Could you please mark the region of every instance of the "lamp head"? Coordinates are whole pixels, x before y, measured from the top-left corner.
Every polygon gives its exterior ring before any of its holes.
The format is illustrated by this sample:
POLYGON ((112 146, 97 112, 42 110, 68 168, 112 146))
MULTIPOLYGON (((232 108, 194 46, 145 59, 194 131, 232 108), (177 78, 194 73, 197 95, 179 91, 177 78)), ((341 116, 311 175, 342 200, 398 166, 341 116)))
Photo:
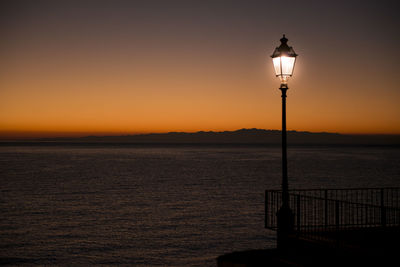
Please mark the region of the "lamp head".
POLYGON ((280 78, 282 84, 287 84, 287 79, 293 75, 294 67, 297 55, 294 51, 292 47, 288 46, 287 42, 288 40, 285 36, 284 34, 283 37, 279 40, 281 41, 281 45, 275 49, 272 55, 271 56, 273 60, 274 67, 276 74, 276 76, 280 78))

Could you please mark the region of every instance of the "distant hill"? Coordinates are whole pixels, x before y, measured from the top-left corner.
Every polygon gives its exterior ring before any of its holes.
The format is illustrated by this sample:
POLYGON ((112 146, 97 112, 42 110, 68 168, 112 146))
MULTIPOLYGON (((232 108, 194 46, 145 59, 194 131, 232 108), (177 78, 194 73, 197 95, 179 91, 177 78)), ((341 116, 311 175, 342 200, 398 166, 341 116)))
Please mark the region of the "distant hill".
MULTIPOLYGON (((31 140, 37 142, 57 142, 112 143, 128 143, 151 144, 281 144, 281 131, 275 130, 249 129, 242 129, 234 131, 215 132, 211 131, 206 132, 202 131, 193 133, 179 132, 145 134, 116 136, 90 136, 75 138, 46 138, 31 140)), ((400 135, 347 135, 335 133, 329 133, 323 132, 319 133, 292 131, 287 132, 288 145, 313 144, 319 144, 372 145, 391 145, 393 144, 400 145, 400 135)))

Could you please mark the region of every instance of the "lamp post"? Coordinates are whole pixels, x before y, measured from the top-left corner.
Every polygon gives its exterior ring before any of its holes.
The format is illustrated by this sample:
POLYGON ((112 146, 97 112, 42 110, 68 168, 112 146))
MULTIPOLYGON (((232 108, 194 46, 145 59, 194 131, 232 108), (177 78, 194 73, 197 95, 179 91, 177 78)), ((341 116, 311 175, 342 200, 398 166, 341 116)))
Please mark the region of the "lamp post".
POLYGON ((287 172, 287 146, 286 139, 287 141, 286 132, 286 93, 288 89, 287 81, 292 76, 297 55, 292 48, 287 45, 288 40, 283 34, 283 38, 280 39, 281 43, 280 46, 275 49, 272 55, 273 63, 276 75, 276 77, 279 77, 281 82, 280 89, 282 93, 282 167, 282 205, 277 214, 278 225, 277 240, 278 248, 284 248, 288 247, 288 238, 294 227, 294 216, 290 208, 289 203, 288 181, 287 172))

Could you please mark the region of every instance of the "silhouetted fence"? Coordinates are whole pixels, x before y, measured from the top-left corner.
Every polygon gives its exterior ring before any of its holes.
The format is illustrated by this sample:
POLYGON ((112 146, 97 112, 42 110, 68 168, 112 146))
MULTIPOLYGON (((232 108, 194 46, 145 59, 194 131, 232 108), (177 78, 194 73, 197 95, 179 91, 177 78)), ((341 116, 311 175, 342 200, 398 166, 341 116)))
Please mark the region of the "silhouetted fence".
MULTIPOLYGON (((305 190, 293 190, 289 191, 289 197, 290 207, 295 216, 294 221, 294 230, 299 234, 308 234, 316 235, 330 231, 338 231, 364 227, 379 227, 400 226, 400 188, 360 188, 358 189, 327 189, 305 190)), ((265 227, 269 229, 277 230, 277 219, 276 214, 281 206, 282 195, 282 191, 278 190, 271 190, 265 192, 265 227)))

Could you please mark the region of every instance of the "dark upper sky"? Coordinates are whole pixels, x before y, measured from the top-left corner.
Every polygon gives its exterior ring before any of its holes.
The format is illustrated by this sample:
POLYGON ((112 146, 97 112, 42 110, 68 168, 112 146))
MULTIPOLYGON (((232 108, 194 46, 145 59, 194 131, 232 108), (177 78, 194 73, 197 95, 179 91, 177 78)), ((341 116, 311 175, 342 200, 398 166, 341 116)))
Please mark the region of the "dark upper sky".
POLYGON ((354 133, 400 133, 399 55, 397 51, 400 46, 398 3, 393 1, 169 1, 1 1, 0 12, 0 31, 2 38, 0 45, 0 135, 45 135, 95 133, 122 133, 215 130, 230 130, 247 127, 280 129, 280 102, 279 81, 274 75, 270 56, 284 32, 298 55, 294 77, 289 81, 288 104, 288 125, 289 129, 354 133))

